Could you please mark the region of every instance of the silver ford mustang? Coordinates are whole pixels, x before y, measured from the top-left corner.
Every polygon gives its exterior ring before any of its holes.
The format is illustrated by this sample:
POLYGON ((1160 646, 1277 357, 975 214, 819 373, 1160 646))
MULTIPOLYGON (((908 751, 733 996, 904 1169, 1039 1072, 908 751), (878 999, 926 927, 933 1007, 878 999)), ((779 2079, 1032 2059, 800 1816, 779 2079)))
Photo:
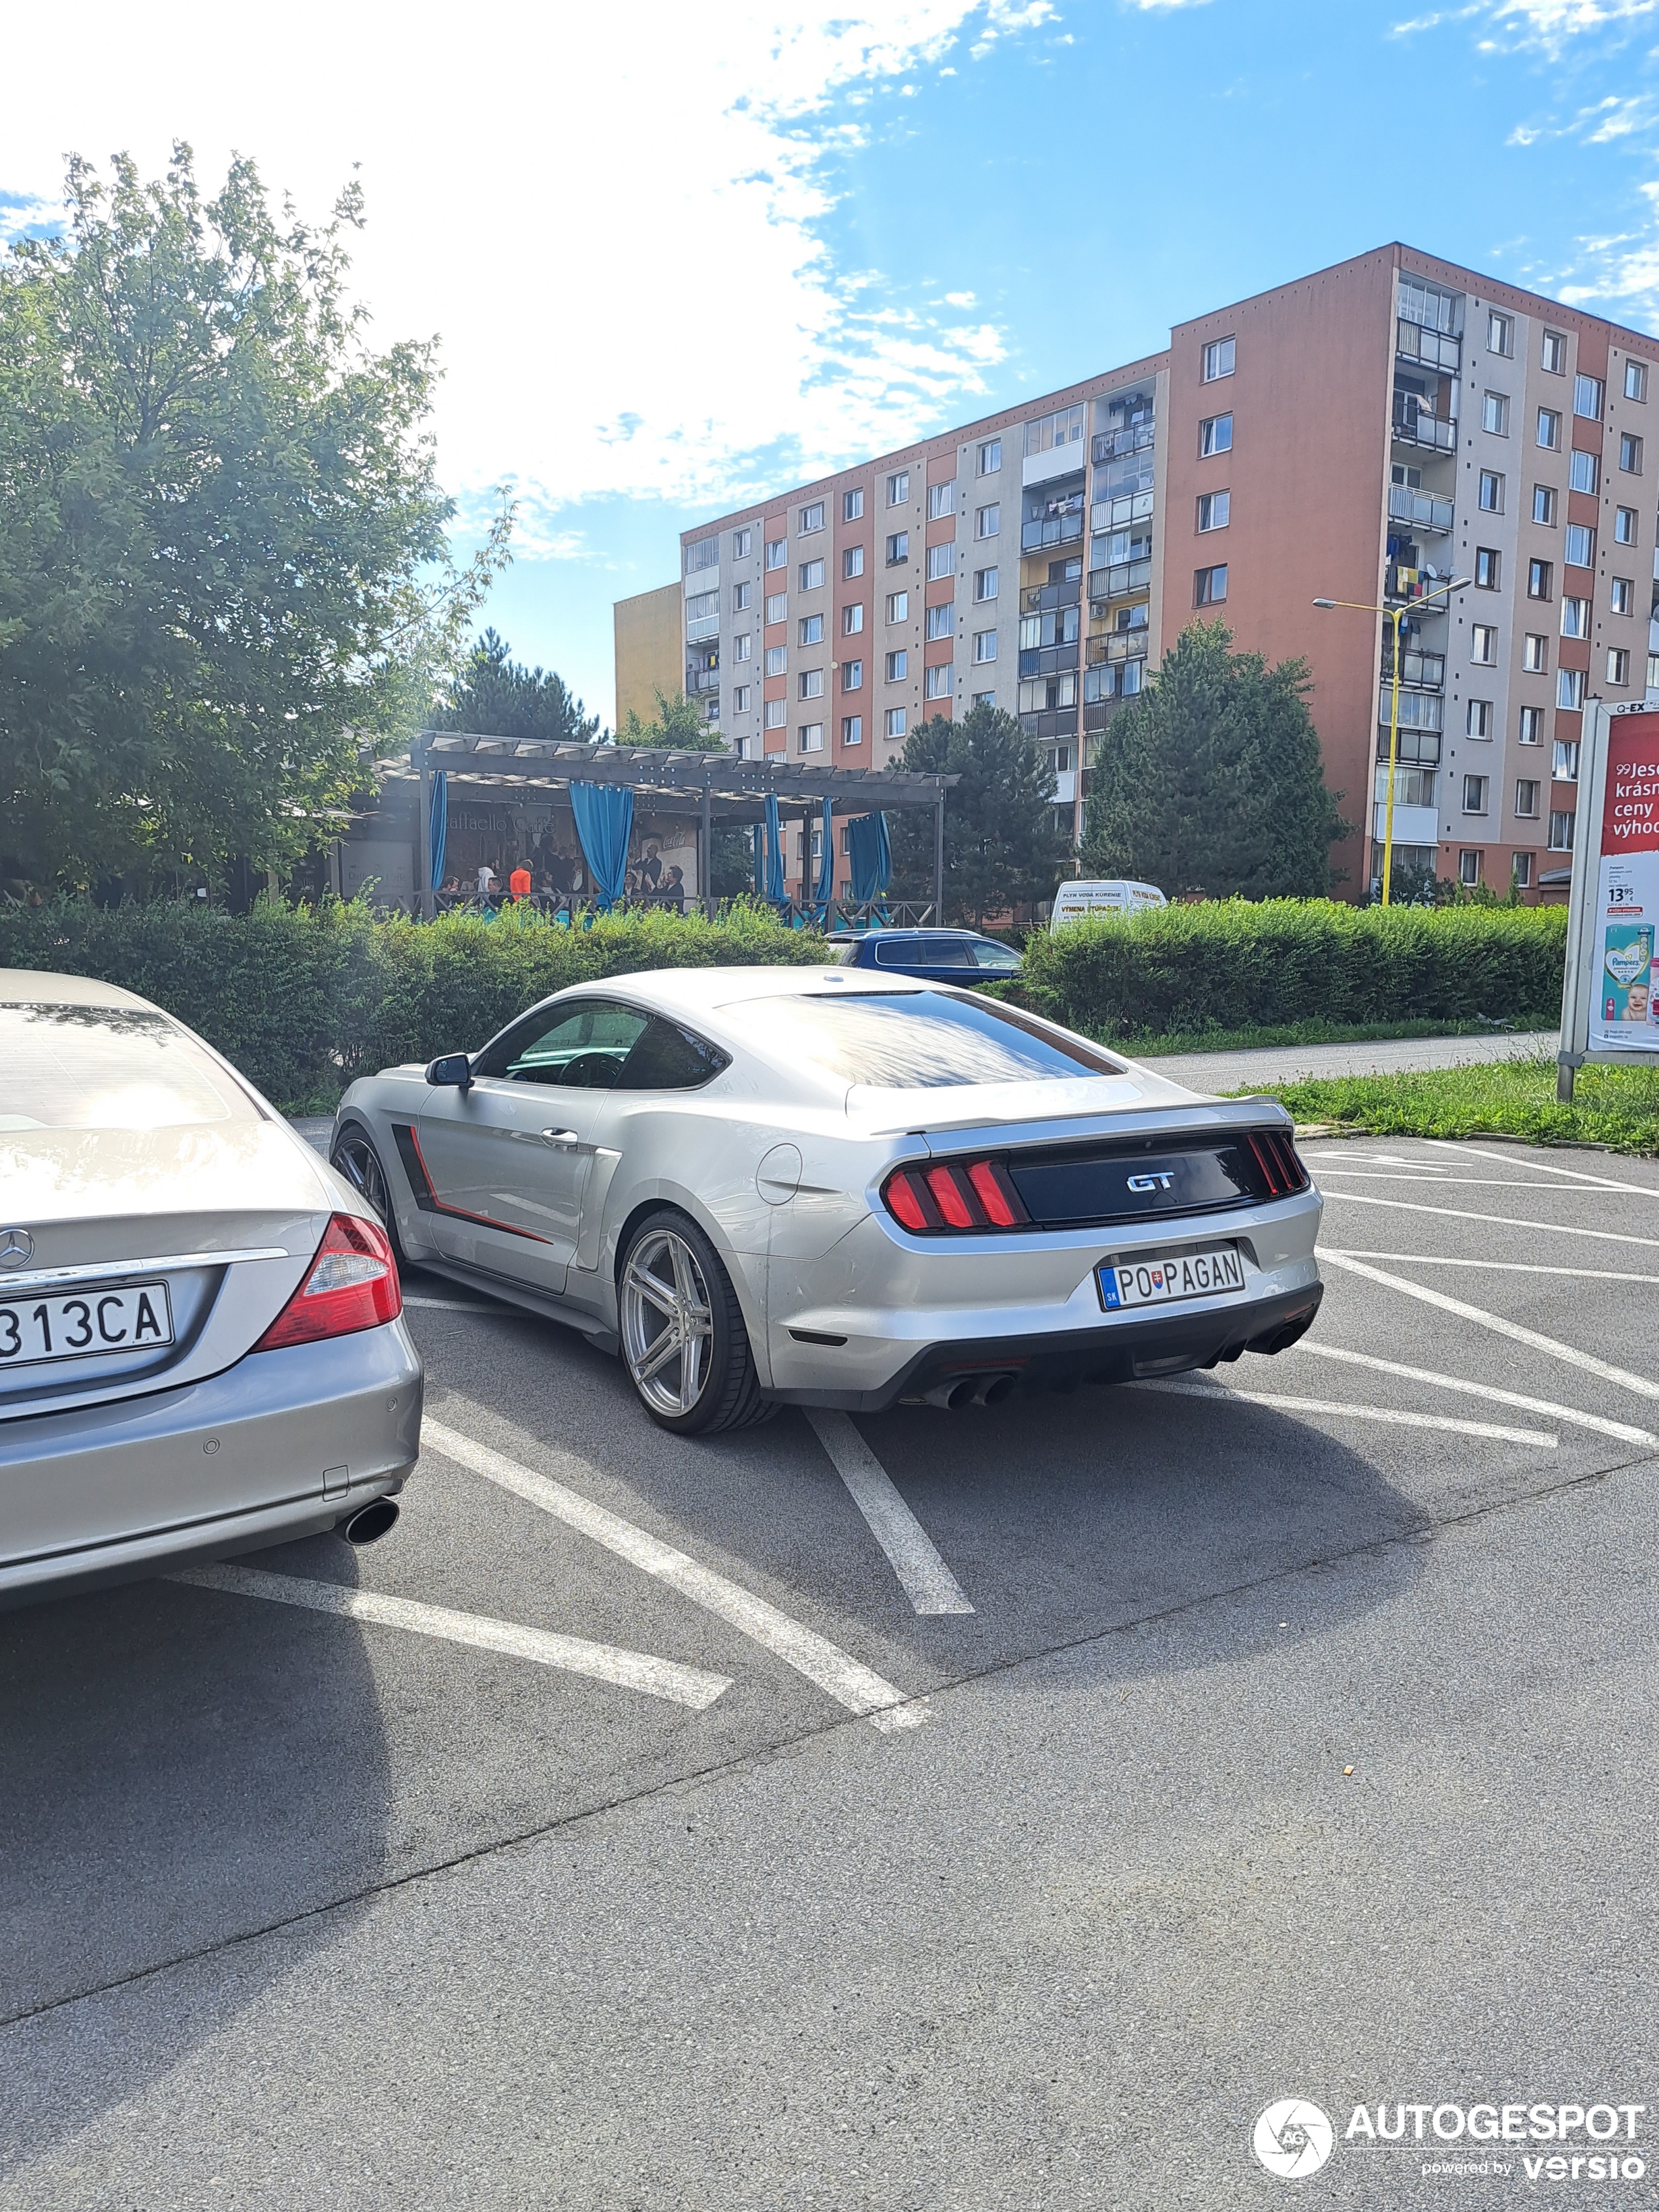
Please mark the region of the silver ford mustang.
POLYGON ((402 1255, 574 1327, 623 1357, 643 1407, 664 1427, 690 1433, 740 1426, 787 1402, 873 1411, 902 1401, 952 1405, 1173 1372, 1289 1346, 1309 1328, 1322 1293, 1313 1255, 1321 1207, 1276 1103, 1202 1099, 1058 1026, 965 991, 845 968, 663 970, 568 989, 531 1009, 479 1051, 388 1070, 348 1090, 337 1115, 331 1158, 386 1224, 402 1255))
POLYGON ((221 1057, 168 1016, 131 993, 82 977, 0 969, 0 1602, 166 1569, 187 1558, 216 1558, 343 1525, 361 1540, 385 1528, 418 1450, 423 1370, 403 1321, 396 1267, 380 1220, 221 1057))

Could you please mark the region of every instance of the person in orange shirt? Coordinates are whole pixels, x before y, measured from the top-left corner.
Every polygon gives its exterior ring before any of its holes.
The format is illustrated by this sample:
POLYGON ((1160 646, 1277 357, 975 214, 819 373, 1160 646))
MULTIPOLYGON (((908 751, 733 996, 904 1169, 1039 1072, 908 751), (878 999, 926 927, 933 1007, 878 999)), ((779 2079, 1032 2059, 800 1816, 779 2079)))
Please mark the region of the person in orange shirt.
POLYGON ((531 872, 522 860, 511 872, 508 881, 510 893, 515 900, 527 898, 531 894, 532 885, 531 872))

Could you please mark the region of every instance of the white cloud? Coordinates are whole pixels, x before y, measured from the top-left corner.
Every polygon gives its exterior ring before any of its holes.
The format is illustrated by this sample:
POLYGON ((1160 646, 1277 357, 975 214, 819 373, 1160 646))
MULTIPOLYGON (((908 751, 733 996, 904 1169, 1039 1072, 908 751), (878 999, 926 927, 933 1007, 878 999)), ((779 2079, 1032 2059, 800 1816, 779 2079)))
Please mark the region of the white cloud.
POLYGON ((1659 7, 1659 0, 1471 0, 1471 4, 1438 10, 1393 26, 1395 35, 1404 35, 1435 28, 1445 23, 1481 19, 1491 26, 1492 35, 1480 42, 1485 49, 1523 48, 1540 50, 1552 58, 1559 58, 1570 40, 1589 33, 1651 17, 1659 7))
POLYGON ((834 191, 826 157, 859 140, 844 107, 902 85, 967 39, 978 48, 1054 20, 1053 0, 732 0, 699 9, 659 0, 622 12, 506 1, 481 17, 422 1, 294 0, 275 38, 265 18, 206 0, 175 0, 165 40, 123 0, 90 0, 77 21, 78 66, 65 73, 48 15, 25 10, 8 29, 8 77, 33 89, 9 107, 0 169, 0 224, 57 198, 66 149, 100 161, 121 148, 157 173, 174 135, 190 139, 209 180, 238 149, 315 216, 360 162, 369 222, 356 246, 357 281, 381 339, 439 332, 446 374, 436 418, 445 481, 471 499, 508 476, 522 485, 544 557, 581 557, 555 520, 561 502, 609 494, 724 502, 775 481, 780 466, 805 472, 917 435, 979 394, 1006 342, 994 324, 965 319, 966 294, 929 309, 894 295, 878 272, 838 268, 824 240, 834 191))

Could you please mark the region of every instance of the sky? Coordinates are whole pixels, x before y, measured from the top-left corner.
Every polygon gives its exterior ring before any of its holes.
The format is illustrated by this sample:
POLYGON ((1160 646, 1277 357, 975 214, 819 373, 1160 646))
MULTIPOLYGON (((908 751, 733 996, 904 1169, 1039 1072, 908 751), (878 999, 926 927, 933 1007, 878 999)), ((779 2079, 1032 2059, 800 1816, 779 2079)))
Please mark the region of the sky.
POLYGON ((1395 239, 1650 331, 1659 331, 1659 0, 1473 0, 1441 9, 1360 0, 706 0, 703 5, 489 0, 465 10, 410 0, 291 0, 279 14, 176 0, 161 13, 84 0, 66 57, 60 21, 39 7, 11 17, 0 149, 0 239, 56 221, 65 156, 128 151, 153 174, 182 137, 210 183, 236 151, 314 218, 355 174, 368 198, 353 272, 375 343, 436 335, 445 372, 433 425, 464 554, 507 489, 519 506, 514 556, 484 611, 522 659, 556 668, 608 724, 613 714, 611 602, 675 577, 680 531, 799 480, 1162 348, 1171 324, 1395 239))

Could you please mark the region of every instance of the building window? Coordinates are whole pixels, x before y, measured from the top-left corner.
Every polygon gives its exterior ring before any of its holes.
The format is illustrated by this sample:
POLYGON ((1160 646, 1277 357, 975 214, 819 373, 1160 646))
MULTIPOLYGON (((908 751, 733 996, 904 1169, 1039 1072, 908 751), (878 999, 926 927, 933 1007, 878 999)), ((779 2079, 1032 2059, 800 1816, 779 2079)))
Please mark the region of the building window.
POLYGON ((955 554, 953 543, 948 541, 928 548, 927 560, 927 574, 929 580, 939 580, 951 577, 954 572, 955 554))
POLYGON ((1227 598, 1228 564, 1221 564, 1195 571, 1194 605, 1200 607, 1223 603, 1227 598))
POLYGON ((1642 440, 1633 434, 1625 433, 1620 434, 1620 468, 1624 472, 1639 474, 1642 469, 1642 440))
POLYGON ((1544 709, 1535 706, 1526 706, 1520 708, 1518 735, 1518 742, 1523 744, 1537 744, 1541 741, 1544 709))
POLYGON ((845 605, 842 611, 842 623, 843 635, 860 635, 863 631, 865 622, 865 607, 861 602, 845 605))
POLYGON ((854 691, 863 688, 864 674, 864 665, 861 659, 849 659, 844 664, 842 674, 842 687, 844 691, 854 691))
POLYGON ((751 552, 752 535, 750 529, 746 527, 733 532, 732 550, 734 559, 743 559, 750 557, 751 552))
POLYGON ((1553 596, 1553 562, 1535 558, 1528 561, 1527 593, 1530 599, 1548 601, 1553 596))
POLYGON ((1514 811, 1517 819, 1537 819, 1539 811, 1540 781, 1534 779, 1522 779, 1516 781, 1514 811))
POLYGON ((1488 739, 1492 736, 1493 709, 1492 702, 1472 698, 1467 702, 1466 732, 1472 738, 1488 739))
POLYGON ((1547 637, 1540 634, 1528 633, 1523 636, 1522 651, 1522 672, 1547 672, 1547 637))
POLYGON ((999 569, 994 566, 975 572, 974 580, 974 598, 976 602, 984 602, 995 599, 998 596, 999 580, 999 569))
POLYGON ((1637 542, 1637 509, 1627 507, 1617 507, 1615 510, 1613 538, 1617 544, 1633 546, 1637 542))
POLYGON ((1571 490, 1593 495, 1599 490, 1599 459, 1595 453, 1576 449, 1569 456, 1569 486, 1571 490))
POLYGON ((862 486, 848 489, 843 494, 842 503, 843 521, 849 522, 860 519, 864 513, 865 492, 862 486))
POLYGON ((1000 503, 992 503, 978 508, 975 518, 975 537, 981 539, 996 537, 1000 531, 1000 503))
POLYGON ((1573 849, 1576 814, 1572 810, 1552 810, 1549 819, 1548 846, 1552 852, 1571 853, 1573 849))
POLYGON ((799 564, 799 589, 804 592, 822 588, 825 580, 825 564, 823 559, 817 559, 799 564))
POLYGON ((798 525, 798 534, 811 534, 822 531, 825 526, 825 504, 820 501, 807 505, 800 510, 798 525))
POLYGON ((1647 396, 1648 369, 1646 365, 1637 361, 1627 359, 1625 365, 1624 380, 1624 392, 1626 398, 1639 402, 1645 402, 1647 396))
POLYGON ((1459 881, 1464 887, 1473 887, 1480 883, 1481 877, 1482 854, 1477 850, 1462 850, 1459 855, 1459 881))
POLYGON ((735 636, 732 641, 732 659, 737 662, 746 662, 750 659, 752 640, 750 633, 744 632, 735 636))
POLYGON ((890 507, 906 504, 909 496, 909 471, 904 470, 891 473, 887 479, 887 503, 890 507))
POLYGON ((799 641, 803 647, 822 643, 823 634, 823 618, 821 613, 800 617, 799 627, 799 641))
POLYGON ((908 621, 908 592, 899 592, 887 595, 885 621, 890 624, 908 621))
POLYGON ((1234 374, 1236 340, 1231 336, 1206 344, 1203 349, 1202 362, 1202 380, 1208 383, 1234 374))
POLYGON ((767 624, 774 624, 784 622, 787 618, 787 594, 781 592, 769 595, 765 600, 764 618, 767 624))
POLYGON ((1487 343, 1488 352, 1502 356, 1512 356, 1514 325, 1512 317, 1493 311, 1489 311, 1487 343))
POLYGON ((1586 637, 1589 633, 1590 603, 1586 596, 1564 595, 1561 615, 1561 635, 1572 638, 1586 637))
POLYGON ((1627 647, 1609 648, 1607 655, 1607 682, 1610 687, 1624 688, 1629 685, 1631 653, 1627 647))
POLYGON ((925 670, 924 695, 928 699, 949 698, 951 690, 952 669, 949 662, 930 666, 925 670))
POLYGON ((1577 711, 1583 708, 1585 686, 1584 672, 1575 670, 1558 669, 1557 706, 1560 710, 1577 711))
POLYGON ((821 722, 799 726, 799 750, 803 753, 823 750, 823 730, 821 722))
POLYGON ((1199 495, 1197 504, 1197 531, 1201 533, 1226 527, 1230 520, 1230 490, 1224 489, 1199 495))
POLYGON ((1540 356, 1542 368, 1547 373, 1565 375, 1566 370, 1567 343, 1565 336, 1559 332, 1546 330, 1542 334, 1540 356))
POLYGON ((734 687, 732 694, 732 708, 734 713, 740 714, 750 711, 751 697, 751 686, 745 684, 734 687))
POLYGON ((781 699, 764 702, 763 709, 763 725, 766 729, 782 728, 787 724, 787 702, 781 699))
POLYGON ((908 559, 908 533, 904 532, 891 533, 886 540, 886 564, 890 567, 904 564, 908 559))
POLYGON ((1501 574, 1501 560, 1498 550, 1486 548, 1476 548, 1474 580, 1478 588, 1495 590, 1499 589, 1501 574))
POLYGON ((734 613, 740 613, 749 609, 751 604, 752 586, 749 582, 741 582, 734 585, 732 595, 732 610, 734 613))
POLYGON ((1564 537, 1564 555, 1568 566, 1591 568, 1595 563, 1595 532, 1589 526, 1571 523, 1566 524, 1564 537))
POLYGON ((1505 395, 1488 390, 1484 393, 1482 407, 1482 428, 1487 434, 1507 436, 1509 425, 1509 401, 1505 395))
POLYGON ((709 592, 688 597, 685 602, 685 614, 688 623, 711 619, 718 623, 719 605, 719 592, 709 592))
POLYGON ((994 708, 995 704, 995 694, 994 690, 982 690, 973 693, 970 697, 970 704, 974 707, 982 707, 994 708))
POLYGON ((884 720, 884 732, 889 740, 903 737, 906 733, 908 723, 907 709, 902 707, 886 709, 884 720))
POLYGON ((1200 421, 1200 427, 1199 450, 1200 458, 1212 457, 1231 450, 1233 441, 1233 417, 1231 412, 1200 421))
POLYGON ((1538 483, 1534 489, 1533 500, 1533 520, 1535 524, 1553 527, 1556 523, 1557 494, 1553 488, 1538 483))
POLYGON ((1532 880, 1532 854, 1528 852, 1520 852, 1513 855, 1511 880, 1516 887, 1522 889, 1530 887, 1532 880))
POLYGON ((1033 456, 1081 440, 1084 433, 1084 409, 1079 403, 1026 423, 1024 434, 1024 451, 1027 456, 1033 456))
POLYGON ((1479 506, 1485 512, 1501 513, 1504 506, 1503 493, 1504 478, 1501 473, 1488 470, 1481 470, 1479 479, 1479 506))
POLYGON ((764 673, 769 678, 785 673, 787 670, 787 648, 781 645, 766 647, 764 660, 764 673))
POLYGON ((1615 577, 1609 580, 1609 605, 1611 613, 1630 617, 1634 611, 1634 586, 1632 579, 1615 577))
POLYGON ((787 539, 766 541, 764 565, 768 571, 781 569, 787 566, 787 539))
POLYGON ((1477 665, 1496 665, 1498 629, 1492 625, 1474 624, 1471 630, 1471 660, 1477 665))
POLYGON ((1579 740, 1558 740, 1553 744, 1552 773, 1553 780, 1559 782, 1576 782, 1578 777, 1581 747, 1579 740))
POLYGON ((1575 377, 1573 410, 1576 416, 1588 420, 1600 421, 1601 417, 1605 386, 1601 380, 1581 373, 1575 377))
POLYGON ((848 580, 854 579, 863 574, 865 567, 865 548, 860 544, 845 549, 842 558, 843 577, 848 580))
POLYGON ((954 514, 955 483, 953 480, 929 485, 927 497, 927 513, 930 520, 940 519, 954 514))
POLYGON ((977 468, 979 475, 983 476, 1000 471, 1002 459, 1002 445, 1000 438, 983 441, 978 447, 977 468))
POLYGON ((842 717, 841 727, 841 736, 843 745, 861 745, 863 735, 861 716, 854 714, 842 717))
POLYGON ((953 637, 955 624, 953 603, 947 602, 943 605, 930 606, 926 610, 926 636, 930 640, 953 637))
POLYGON ((994 629, 975 633, 973 638, 973 659, 977 664, 994 662, 997 658, 997 632, 994 629))
POLYGON ((1539 408, 1537 416, 1537 445, 1543 449, 1555 451, 1560 448, 1561 416, 1559 411, 1545 408, 1539 408))
POLYGON ((824 692, 823 671, 820 668, 799 672, 798 696, 804 700, 821 698, 824 692))
POLYGON ((1462 812, 1471 815, 1484 815, 1486 811, 1489 778, 1483 775, 1466 775, 1463 779, 1462 799, 1462 812))
POLYGON ((686 548, 685 569, 687 574, 696 574, 719 564, 719 541, 717 537, 703 540, 686 548))
POLYGON ((889 684, 906 679, 908 672, 908 654, 906 650, 899 649, 887 653, 885 659, 885 678, 889 684))
POLYGON ((1659 653, 1650 653, 1647 657, 1646 690, 1650 694, 1659 691, 1659 653))

